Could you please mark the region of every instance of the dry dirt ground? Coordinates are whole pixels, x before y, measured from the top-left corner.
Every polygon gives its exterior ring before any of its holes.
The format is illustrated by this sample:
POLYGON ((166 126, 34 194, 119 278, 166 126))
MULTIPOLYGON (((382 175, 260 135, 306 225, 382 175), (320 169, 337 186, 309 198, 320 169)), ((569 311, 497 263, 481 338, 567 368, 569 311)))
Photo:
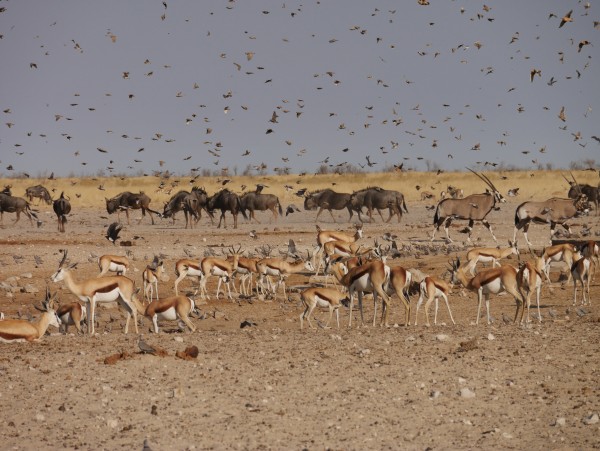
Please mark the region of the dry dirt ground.
MULTIPOLYGON (((521 326, 505 323, 502 318, 514 315, 515 302, 507 296, 492 296, 493 325, 475 324, 476 300, 473 294, 462 296, 456 287, 450 298, 456 325, 452 325, 442 304, 438 326, 403 327, 404 309, 394 296, 390 328, 366 327, 347 329, 348 309, 341 309, 342 328, 299 330, 299 295, 292 293, 289 300, 211 300, 199 306, 203 319, 192 318, 198 329, 194 334, 177 332, 177 325, 165 323, 159 335, 150 334, 148 319, 139 327, 145 341, 166 351, 162 357, 139 353, 137 334, 123 335, 124 315, 120 309, 99 306, 97 336, 62 335, 55 329, 35 343, 0 344, 0 423, 3 449, 141 449, 145 440, 154 449, 587 449, 600 447, 600 415, 599 277, 591 286, 592 305, 582 310, 572 307, 572 286, 543 287, 541 307, 543 321, 521 326), (197 359, 182 360, 174 354, 193 344, 200 349, 197 359), (256 325, 241 329, 244 319, 256 325)), ((171 280, 159 284, 161 297, 172 292, 174 262, 188 253, 201 258, 208 246, 237 245, 251 251, 266 243, 283 252, 290 237, 303 250, 315 243, 314 212, 295 213, 273 224, 266 213, 258 213, 261 224, 240 223, 239 229, 217 229, 204 218, 195 230, 184 230, 181 216, 175 225, 159 218, 154 226, 134 220, 121 232, 124 240, 132 240, 133 247, 112 246, 102 235, 113 218, 100 209, 73 211, 65 234, 56 233, 49 207, 41 206, 44 227, 37 229, 23 219, 15 227, 7 214, 0 232, 0 281, 19 275, 19 285, 33 284, 40 294, 0 292, 0 309, 8 317, 31 315, 60 259, 59 249, 68 249, 71 262, 79 262, 78 278, 97 276, 98 269, 92 255, 132 252, 134 270, 127 274, 141 284, 141 272, 155 253, 163 253, 171 280), (255 229, 259 239, 248 237, 255 229)), ((398 247, 413 246, 389 264, 415 268, 441 276, 450 257, 465 255, 461 222, 451 229, 457 245, 449 248, 440 240, 429 246, 432 213, 421 203, 410 203, 402 222, 365 224, 365 244, 388 232, 398 235, 398 247)), ((511 237, 515 200, 488 216, 502 245, 511 237)), ((532 226, 530 236, 539 249, 548 241, 548 226, 532 226)), ((323 229, 350 229, 345 211, 335 225, 325 213, 320 224, 323 229)), ((586 223, 598 232, 598 218, 590 217, 573 221, 575 233, 586 223)), ((75 300, 62 283, 50 284, 64 302, 75 300)), ((487 231, 478 227, 473 235, 478 244, 493 245, 487 231)), ((308 275, 290 277, 289 286, 308 284, 308 275)), ((367 300, 365 316, 371 318, 373 305, 367 300)), ((181 286, 192 291, 194 282, 188 278, 181 286)), ((324 323, 326 311, 314 315, 324 323)), ((557 282, 560 269, 554 269, 552 279, 557 282)))

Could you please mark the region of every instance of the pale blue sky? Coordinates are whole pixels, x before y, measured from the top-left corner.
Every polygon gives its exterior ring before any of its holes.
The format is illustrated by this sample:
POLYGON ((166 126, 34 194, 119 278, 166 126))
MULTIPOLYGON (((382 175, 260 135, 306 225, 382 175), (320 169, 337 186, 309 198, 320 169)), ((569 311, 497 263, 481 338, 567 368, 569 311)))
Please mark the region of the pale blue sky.
POLYGON ((0 103, 0 175, 93 174, 110 166, 117 173, 151 173, 158 169, 187 174, 189 168, 238 170, 265 163, 269 169, 288 167, 292 173, 315 171, 328 156, 328 164, 352 163, 365 166, 369 155, 373 171, 404 162, 404 168, 427 169, 427 161, 444 169, 460 169, 486 162, 533 169, 537 164, 567 167, 571 161, 600 160, 599 131, 600 74, 597 66, 600 44, 594 22, 600 19, 600 4, 570 1, 509 1, 495 2, 431 0, 430 6, 421 6, 415 1, 168 1, 166 9, 161 1, 0 1, 0 53, 2 60, 0 103), (572 9, 573 21, 559 28, 560 18, 572 9), (530 82, 531 69, 541 69, 541 75, 530 82), (557 118, 564 105, 566 123, 557 118), (276 110, 278 123, 269 122, 276 110), (590 41, 578 52, 579 42, 590 41))

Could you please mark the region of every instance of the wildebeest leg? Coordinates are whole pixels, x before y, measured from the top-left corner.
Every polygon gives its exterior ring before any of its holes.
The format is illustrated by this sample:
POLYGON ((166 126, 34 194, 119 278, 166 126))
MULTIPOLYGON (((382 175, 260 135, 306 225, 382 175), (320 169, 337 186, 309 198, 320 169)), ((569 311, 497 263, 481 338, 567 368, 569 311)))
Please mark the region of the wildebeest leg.
POLYGON ((126 212, 127 224, 130 225, 129 211, 128 207, 125 211, 126 212))
POLYGON ((567 231, 569 237, 571 236, 571 232, 572 233, 569 225, 565 223, 562 224, 563 228, 567 231))
MULTIPOLYGON (((250 210, 250 223, 252 220, 253 219, 256 223, 260 224, 260 222, 255 216, 255 212, 254 210, 250 210)), ((275 214, 274 210, 273 213, 275 214)))
POLYGON ((232 211, 232 215, 234 220, 234 229, 237 229, 237 217, 238 213, 237 212, 233 213, 232 211))
POLYGON ((323 207, 319 207, 319 209, 316 216, 315 221, 318 221, 318 219, 320 215, 323 210, 323 207))
POLYGON ((491 226, 487 220, 485 219, 482 220, 483 225, 487 228, 492 236, 492 237, 497 244, 497 240, 492 230, 491 226))

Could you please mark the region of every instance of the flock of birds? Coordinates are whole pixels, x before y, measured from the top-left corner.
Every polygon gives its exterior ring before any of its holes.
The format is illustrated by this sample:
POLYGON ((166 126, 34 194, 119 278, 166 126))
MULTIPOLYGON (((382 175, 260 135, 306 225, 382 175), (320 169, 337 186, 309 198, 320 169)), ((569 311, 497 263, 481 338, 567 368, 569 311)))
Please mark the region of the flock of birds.
MULTIPOLYGON (((169 73, 181 71, 178 57, 154 52, 155 58, 140 58, 137 66, 126 46, 131 37, 110 27, 102 38, 102 51, 117 58, 126 53, 128 68, 110 66, 101 85, 106 90, 100 103, 94 86, 71 94, 73 98, 65 103, 47 103, 45 117, 31 128, 22 112, 29 107, 14 100, 3 106, 6 132, 0 146, 5 149, 1 162, 9 175, 27 176, 38 147, 54 154, 68 148, 70 155, 61 154, 61 165, 70 160, 92 171, 160 173, 181 172, 230 174, 237 165, 246 165, 245 171, 263 173, 269 170, 285 174, 305 165, 305 159, 330 171, 347 172, 358 168, 382 170, 386 164, 400 171, 417 167, 420 161, 436 168, 442 166, 442 155, 449 163, 455 159, 484 166, 553 164, 560 151, 543 142, 544 136, 514 139, 524 158, 505 157, 502 150, 510 146, 511 131, 490 125, 490 121, 504 123, 492 109, 492 102, 478 103, 479 91, 468 92, 461 107, 447 102, 432 104, 426 97, 429 87, 422 81, 388 70, 401 51, 412 55, 413 66, 432 73, 434 60, 454 71, 456 62, 472 75, 478 73, 477 89, 493 88, 496 95, 507 80, 492 80, 501 65, 529 66, 521 81, 504 87, 506 99, 492 100, 497 109, 514 108, 518 116, 529 111, 523 92, 543 80, 549 89, 557 85, 564 95, 544 91, 550 100, 564 99, 564 104, 545 106, 534 114, 542 116, 548 129, 561 128, 577 146, 570 150, 586 149, 590 138, 600 143, 598 136, 578 129, 592 113, 593 104, 582 111, 573 111, 570 101, 592 69, 593 39, 574 36, 593 34, 600 26, 588 18, 593 4, 581 1, 566 13, 550 12, 544 14, 536 9, 522 11, 521 17, 541 22, 528 23, 532 30, 511 31, 506 61, 495 57, 495 66, 479 56, 498 44, 477 39, 473 43, 459 42, 447 50, 435 42, 440 25, 436 10, 442 6, 426 1, 401 9, 357 8, 366 15, 342 19, 373 24, 374 28, 350 23, 342 37, 314 34, 308 39, 338 49, 343 46, 356 47, 355 61, 364 61, 359 49, 379 56, 375 66, 358 85, 353 75, 335 69, 346 66, 332 60, 332 68, 301 68, 290 85, 308 85, 305 91, 289 87, 291 95, 281 99, 280 78, 287 76, 276 57, 268 53, 293 52, 294 45, 304 45, 284 36, 278 46, 266 42, 258 26, 276 26, 275 20, 294 28, 325 5, 281 5, 280 10, 253 11, 232 0, 228 1, 224 11, 207 11, 203 40, 183 45, 193 55, 199 55, 191 48, 212 48, 199 56, 211 62, 207 70, 218 82, 203 79, 186 84, 172 83, 169 73), (141 115, 139 104, 146 105, 149 85, 155 91, 171 92, 177 103, 163 108, 176 118, 164 122, 165 131, 148 132, 146 128, 133 126, 129 133, 121 123, 99 135, 97 121, 120 108, 141 115), (223 37, 215 28, 224 14, 239 14, 250 29, 233 30, 233 49, 225 42, 215 47, 213 40, 223 37), (553 63, 525 53, 550 37, 534 29, 549 29, 563 37, 553 63), (346 105, 336 93, 348 84, 354 92, 363 88, 374 96, 364 104, 354 103, 347 113, 334 107, 346 105), (412 43, 399 43, 398 26, 403 26, 405 17, 416 17, 422 28, 417 50, 412 43), (313 134, 337 144, 338 154, 332 154, 302 136, 313 134), (493 138, 483 142, 471 130, 482 128, 493 138), (257 90, 262 100, 252 105, 247 90, 257 90), (79 130, 92 126, 97 130, 88 136, 79 130), (265 126, 258 131, 248 129, 262 122, 265 126), (327 123, 314 132, 310 129, 319 122, 327 123), (231 138, 239 129, 244 139, 231 138), (246 146, 266 147, 267 153, 246 146), (317 96, 324 96, 327 106, 322 105, 317 96), (485 67, 470 69, 485 60, 485 67), (387 137, 385 143, 374 134, 387 137), (258 14, 257 23, 249 19, 258 14)), ((65 58, 73 58, 70 71, 85 79, 82 64, 89 52, 104 62, 93 36, 66 36, 70 28, 58 18, 34 38, 39 48, 26 54, 33 59, 26 65, 36 83, 46 83, 35 76, 65 58), (43 40, 59 33, 65 50, 43 40)), ((476 9, 454 7, 459 25, 497 41, 503 34, 494 29, 503 23, 504 5, 482 5, 476 9), (495 16, 495 9, 502 10, 502 18, 495 16)), ((164 2, 154 24, 140 18, 142 24, 164 27, 157 31, 167 43, 177 43, 170 19, 179 26, 197 26, 194 9, 182 21, 180 7, 174 8, 164 2)), ((18 36, 12 28, 1 35, 0 46, 12 45, 18 36)), ((19 5, 2 6, 0 18, 7 23, 19 5)), ((150 124, 163 120, 161 116, 150 116, 150 124)), ((297 36, 298 41, 305 42, 307 36, 297 36)))

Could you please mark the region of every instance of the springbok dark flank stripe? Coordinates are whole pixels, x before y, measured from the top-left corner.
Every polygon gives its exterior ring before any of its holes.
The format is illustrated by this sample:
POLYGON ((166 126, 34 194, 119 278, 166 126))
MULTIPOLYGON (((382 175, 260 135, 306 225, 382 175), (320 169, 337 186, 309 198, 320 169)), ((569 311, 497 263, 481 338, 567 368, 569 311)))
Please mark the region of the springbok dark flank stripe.
POLYGON ((119 287, 119 285, 116 281, 115 283, 100 288, 96 290, 94 294, 97 293, 107 293, 112 291, 119 287))

